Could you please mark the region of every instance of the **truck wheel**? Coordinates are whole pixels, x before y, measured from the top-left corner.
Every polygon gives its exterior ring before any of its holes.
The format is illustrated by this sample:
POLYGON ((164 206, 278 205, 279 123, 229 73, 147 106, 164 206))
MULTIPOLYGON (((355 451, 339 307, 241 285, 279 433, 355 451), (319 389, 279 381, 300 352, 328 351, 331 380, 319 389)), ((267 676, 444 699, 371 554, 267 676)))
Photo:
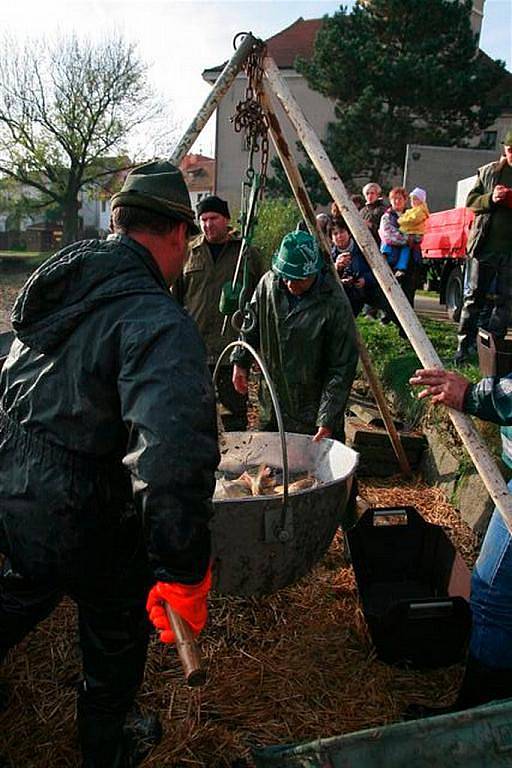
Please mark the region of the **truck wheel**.
POLYGON ((462 271, 459 266, 455 266, 450 273, 447 280, 445 293, 446 297, 446 308, 448 316, 453 322, 458 322, 460 318, 463 301, 463 276, 462 271))

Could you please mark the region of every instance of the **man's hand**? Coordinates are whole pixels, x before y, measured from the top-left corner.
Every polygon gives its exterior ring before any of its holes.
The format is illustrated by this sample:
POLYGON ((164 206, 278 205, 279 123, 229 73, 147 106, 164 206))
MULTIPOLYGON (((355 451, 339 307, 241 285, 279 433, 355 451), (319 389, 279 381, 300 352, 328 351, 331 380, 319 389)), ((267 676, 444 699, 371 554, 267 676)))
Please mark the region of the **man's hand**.
POLYGON ((466 378, 457 373, 438 369, 421 369, 416 371, 413 377, 409 380, 411 385, 418 385, 427 387, 418 394, 418 398, 420 399, 430 396, 433 403, 441 403, 448 407, 452 408, 459 411, 463 411, 464 398, 470 383, 466 378))
POLYGON ((150 591, 147 600, 146 608, 151 622, 158 632, 162 643, 174 643, 176 639, 163 605, 167 602, 173 611, 182 617, 189 625, 194 635, 198 635, 205 625, 207 620, 207 599, 211 584, 211 567, 209 567, 204 578, 200 583, 193 585, 186 585, 178 583, 157 582, 150 591))
POLYGON ((506 185, 499 184, 494 187, 492 194, 492 198, 493 202, 497 203, 504 202, 507 196, 508 188, 506 185))
POLYGON ((233 368, 232 381, 234 388, 236 392, 242 395, 246 395, 248 391, 248 374, 246 369, 239 366, 235 364, 233 368))
POLYGON ((318 442, 325 438, 330 438, 332 435, 332 430, 327 427, 319 427, 312 439, 313 442, 318 442))
POLYGON ((354 284, 355 286, 360 289, 363 289, 365 285, 365 279, 362 277, 355 279, 354 284))
POLYGON ((335 262, 335 266, 337 270, 342 272, 344 269, 350 265, 352 259, 350 253, 344 252, 337 256, 335 262))

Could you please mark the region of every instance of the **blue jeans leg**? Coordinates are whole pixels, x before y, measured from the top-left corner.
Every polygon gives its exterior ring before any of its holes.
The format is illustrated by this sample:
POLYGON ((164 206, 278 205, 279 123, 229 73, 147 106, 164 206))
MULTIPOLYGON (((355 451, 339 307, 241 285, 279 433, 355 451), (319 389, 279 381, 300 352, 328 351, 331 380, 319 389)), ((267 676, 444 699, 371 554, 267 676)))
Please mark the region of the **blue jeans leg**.
MULTIPOLYGON (((473 621, 470 643, 470 655, 488 667, 512 669, 512 538, 499 512, 495 510, 493 514, 478 557, 473 573, 470 599, 473 621)), ((512 490, 512 480, 508 487, 512 490)))
POLYGON ((402 246, 399 251, 398 260, 396 264, 395 269, 405 272, 408 268, 410 256, 410 248, 407 246, 402 246))

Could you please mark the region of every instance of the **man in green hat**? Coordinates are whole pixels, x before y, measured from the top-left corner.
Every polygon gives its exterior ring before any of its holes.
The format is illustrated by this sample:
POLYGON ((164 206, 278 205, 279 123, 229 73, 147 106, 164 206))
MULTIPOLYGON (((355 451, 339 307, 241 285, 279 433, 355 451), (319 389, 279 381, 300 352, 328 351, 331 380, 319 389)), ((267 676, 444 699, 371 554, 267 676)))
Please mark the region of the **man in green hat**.
MULTIPOLYGON (((212 373, 223 349, 231 342, 237 340, 237 333, 232 326, 229 317, 222 334, 225 316, 218 310, 223 286, 232 282, 239 257, 242 242, 240 236, 230 225, 230 211, 226 201, 215 195, 209 195, 201 200, 196 208, 201 230, 201 234, 189 243, 189 255, 182 274, 173 288, 174 295, 193 317, 205 344, 210 368, 212 373)), ((226 357, 219 370, 216 383, 219 399, 225 410, 223 417, 225 428, 229 430, 245 430, 247 425, 247 397, 234 391, 231 382, 231 367, 226 357)), ((250 299, 261 275, 260 256, 256 248, 248 247, 245 252, 246 268, 246 298, 250 299)), ((239 278, 240 283, 245 272, 242 268, 239 278)))
MULTIPOLYGON (((353 316, 343 288, 324 264, 317 242, 309 233, 299 231, 286 234, 273 260, 272 269, 262 277, 250 302, 256 321, 254 329, 246 335, 246 341, 262 353, 277 393, 286 431, 313 435, 315 441, 328 437, 344 440, 344 412, 356 369, 358 357, 353 316)), ((236 390, 243 393, 247 390, 247 372, 251 359, 242 347, 233 354, 233 384, 236 390)), ((262 429, 275 429, 275 421, 268 392, 262 381, 261 393, 262 429)))
POLYGON ((18 297, 11 315, 15 338, 0 377, 0 561, 4 557, 0 583, 0 662, 67 594, 77 604, 84 679, 78 694, 78 729, 85 768, 125 768, 137 765, 142 757, 135 731, 148 743, 158 738, 158 720, 133 716, 134 699, 143 677, 149 628, 146 606, 163 641, 173 641, 163 604, 176 608, 197 634, 204 625, 209 584, 210 536, 208 525, 218 455, 214 398, 204 347, 194 323, 169 292, 169 284, 179 276, 187 251, 188 236, 197 232, 182 172, 166 161, 156 161, 134 169, 112 201, 111 225, 113 232, 105 241, 90 240, 70 245, 50 258, 31 276, 18 297))
POLYGON ((463 363, 475 348, 478 319, 491 289, 496 299, 487 330, 499 340, 505 336, 509 325, 512 306, 512 130, 508 130, 503 141, 503 157, 478 169, 476 181, 467 198, 466 205, 475 212, 475 219, 468 239, 464 299, 458 332, 458 345, 454 361, 457 365, 463 363))

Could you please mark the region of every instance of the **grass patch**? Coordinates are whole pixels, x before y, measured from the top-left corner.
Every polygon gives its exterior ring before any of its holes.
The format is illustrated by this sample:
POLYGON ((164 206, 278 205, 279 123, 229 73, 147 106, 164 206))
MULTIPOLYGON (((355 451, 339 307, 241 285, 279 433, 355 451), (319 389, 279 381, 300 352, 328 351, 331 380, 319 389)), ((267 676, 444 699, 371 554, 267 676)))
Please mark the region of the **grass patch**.
POLYGON ((14 251, 0 250, 0 262, 5 267, 12 269, 32 267, 37 267, 54 253, 54 251, 49 252, 29 251, 14 251))
MULTIPOLYGON (((398 329, 394 324, 382 325, 380 322, 363 317, 359 317, 357 322, 373 363, 386 389, 392 389, 393 399, 400 414, 407 422, 418 423, 425 408, 425 402, 417 400, 417 388, 410 387, 409 380, 415 370, 422 366, 409 341, 400 337, 398 329)), ((452 361, 457 344, 457 329, 454 325, 425 318, 421 318, 421 322, 429 338, 446 368, 453 368, 452 361)), ((464 366, 462 373, 473 382, 478 381, 481 377, 477 364, 464 366)))

